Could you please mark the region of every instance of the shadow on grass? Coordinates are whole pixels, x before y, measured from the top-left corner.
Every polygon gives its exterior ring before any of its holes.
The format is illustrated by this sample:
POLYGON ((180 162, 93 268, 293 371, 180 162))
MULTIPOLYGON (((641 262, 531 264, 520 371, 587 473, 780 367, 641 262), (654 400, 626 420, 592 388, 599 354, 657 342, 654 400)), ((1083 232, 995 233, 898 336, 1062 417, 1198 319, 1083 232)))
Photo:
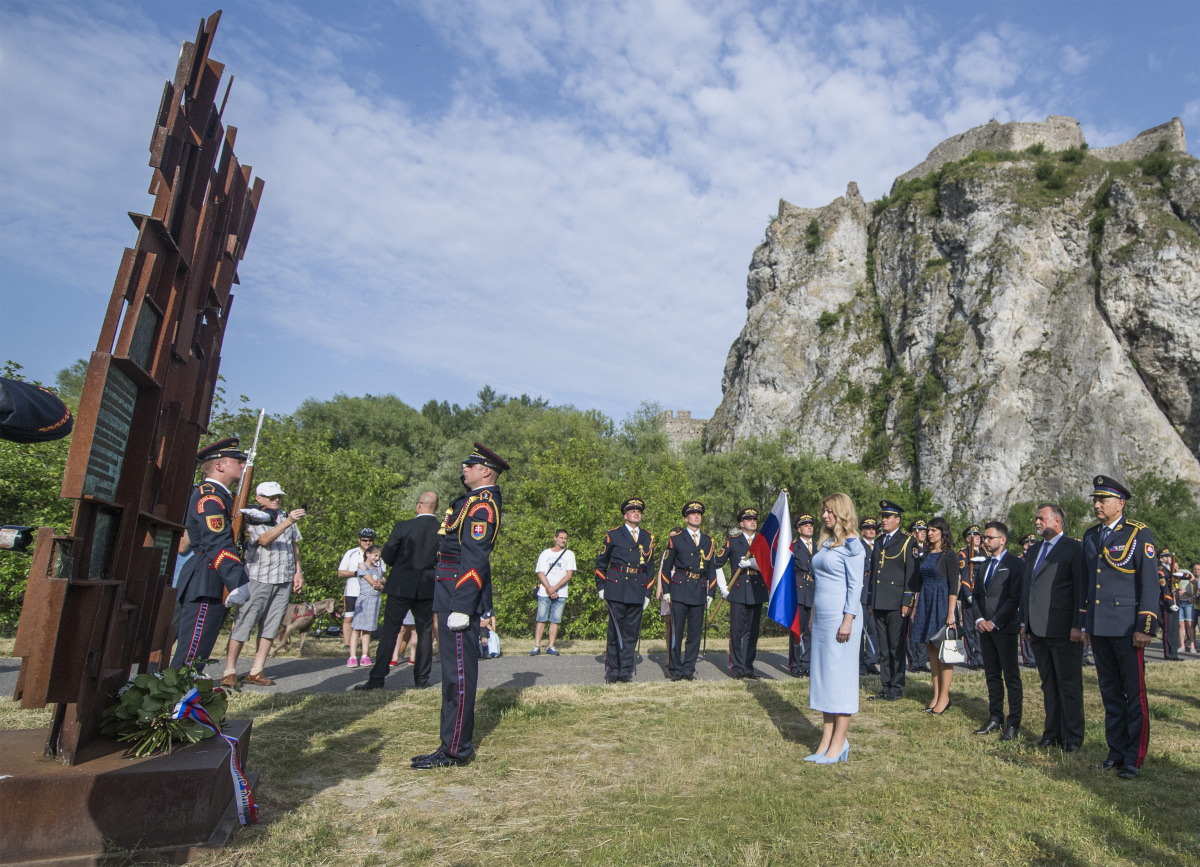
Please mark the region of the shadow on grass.
POLYGON ((1200 695, 1190 695, 1148 688, 1146 694, 1165 698, 1194 706, 1192 707, 1200 708, 1200 695))
POLYGON ((486 689, 477 700, 475 727, 472 740, 477 750, 484 739, 493 732, 506 712, 518 707, 521 703, 521 694, 526 688, 536 685, 537 679, 543 676, 540 672, 526 671, 528 672, 515 672, 509 680, 497 686, 486 689))
POLYGON ((808 719, 803 709, 792 704, 782 697, 776 689, 766 684, 756 681, 747 681, 746 686, 748 691, 764 710, 784 740, 791 743, 802 744, 812 750, 820 743, 821 733, 808 719))

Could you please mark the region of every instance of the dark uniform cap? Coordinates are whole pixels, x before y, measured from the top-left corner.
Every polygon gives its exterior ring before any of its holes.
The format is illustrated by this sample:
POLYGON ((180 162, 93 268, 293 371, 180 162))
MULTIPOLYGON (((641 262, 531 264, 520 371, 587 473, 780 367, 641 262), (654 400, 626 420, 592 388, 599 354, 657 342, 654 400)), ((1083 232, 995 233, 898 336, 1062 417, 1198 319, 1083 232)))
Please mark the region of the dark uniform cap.
POLYGON ((491 468, 497 472, 501 472, 510 469, 510 466, 496 454, 479 443, 475 442, 473 451, 469 457, 463 461, 463 465, 480 464, 491 468))
POLYGON ((928 526, 926 522, 922 519, 918 519, 911 524, 910 530, 927 530, 928 526))
POLYGON ((1129 500, 1132 496, 1131 492, 1123 485, 1115 479, 1102 475, 1097 475, 1093 481, 1094 489, 1091 495, 1093 497, 1118 497, 1124 500, 1129 500))
POLYGON ((704 514, 705 508, 703 504, 699 501, 689 501, 684 506, 682 510, 682 515, 685 517, 692 513, 704 514))
POLYGON ((219 458, 230 458, 241 461, 246 461, 248 457, 239 447, 239 439, 235 437, 229 437, 215 442, 199 450, 196 455, 198 463, 203 463, 207 461, 219 458))
POLYGON ((864 517, 860 522, 860 529, 873 529, 878 530, 878 523, 876 519, 872 517, 864 517))
POLYGON ((814 520, 812 516, 808 514, 800 514, 796 520, 795 525, 797 528, 804 524, 814 524, 814 520))
POLYGON ((738 514, 738 519, 739 523, 744 520, 749 519, 753 519, 757 521, 758 517, 758 513, 756 509, 750 508, 742 509, 738 514))
POLYGON ((1020 544, 1023 546, 1037 542, 1038 538, 1035 534, 1028 534, 1020 540, 1020 544))
POLYGON ((963 538, 966 539, 973 535, 981 535, 980 529, 978 525, 971 525, 963 530, 963 538))
POLYGON ((903 512, 902 508, 893 502, 885 500, 880 500, 880 506, 881 514, 886 515, 901 515, 903 512))
POLYGON ((623 515, 627 512, 633 510, 644 511, 644 501, 639 498, 629 498, 621 505, 621 511, 623 515))

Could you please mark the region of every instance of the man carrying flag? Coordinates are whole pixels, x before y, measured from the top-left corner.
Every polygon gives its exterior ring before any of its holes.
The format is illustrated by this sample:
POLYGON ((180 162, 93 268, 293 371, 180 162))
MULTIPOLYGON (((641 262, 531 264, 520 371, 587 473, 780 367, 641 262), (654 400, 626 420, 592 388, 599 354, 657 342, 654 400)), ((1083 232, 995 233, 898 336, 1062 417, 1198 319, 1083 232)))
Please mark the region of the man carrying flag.
MULTIPOLYGON (((758 511, 747 507, 737 514, 741 531, 730 536, 723 551, 716 560, 715 566, 719 569, 728 561, 732 561, 734 569, 729 588, 721 587, 722 594, 729 602, 730 637, 728 664, 731 676, 736 679, 758 677, 754 670, 763 604, 768 600, 767 586, 762 572, 751 550, 757 535, 758 511)), ((723 585, 723 579, 718 571, 718 583, 723 585)))
POLYGON ((762 571, 769 588, 768 617, 788 629, 795 638, 799 639, 803 634, 799 620, 792 547, 792 527, 786 489, 779 496, 751 547, 751 551, 762 571))

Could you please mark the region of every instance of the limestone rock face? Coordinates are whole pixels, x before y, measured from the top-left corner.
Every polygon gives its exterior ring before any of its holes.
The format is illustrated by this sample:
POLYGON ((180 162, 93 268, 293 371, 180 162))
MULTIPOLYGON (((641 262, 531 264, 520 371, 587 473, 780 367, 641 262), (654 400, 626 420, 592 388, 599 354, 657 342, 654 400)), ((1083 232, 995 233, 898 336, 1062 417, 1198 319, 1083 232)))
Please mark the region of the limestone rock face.
MULTIPOLYGON (((723 400, 707 427, 708 447, 720 450, 741 438, 794 430, 803 447, 832 458, 859 461, 890 479, 927 486, 949 509, 976 517, 1000 515, 1013 502, 1085 492, 1098 471, 1130 478, 1147 472, 1185 480, 1200 493, 1200 165, 1183 152, 1181 128, 1166 146, 1138 144, 1139 163, 1054 152, 1052 148, 941 164, 933 181, 899 180, 890 198, 868 207, 854 188, 824 208, 804 209, 783 201, 750 265, 747 324, 731 348, 723 377, 723 400)), ((1050 118, 1068 133, 1071 118, 1050 118)))

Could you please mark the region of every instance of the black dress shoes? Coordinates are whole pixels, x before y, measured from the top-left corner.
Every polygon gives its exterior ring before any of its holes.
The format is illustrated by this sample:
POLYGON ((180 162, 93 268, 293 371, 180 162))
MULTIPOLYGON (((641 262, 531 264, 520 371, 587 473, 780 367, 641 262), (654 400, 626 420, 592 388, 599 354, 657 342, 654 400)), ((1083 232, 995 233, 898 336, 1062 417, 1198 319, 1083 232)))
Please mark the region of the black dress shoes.
POLYGON ((874 695, 868 697, 867 701, 879 701, 886 699, 885 693, 881 692, 874 695))
POLYGON ((352 688, 356 691, 366 691, 384 689, 384 685, 375 683, 369 682, 358 684, 352 688))
POLYGON ((1068 754, 1076 752, 1081 749, 1081 744, 1077 743, 1070 743, 1062 746, 1063 752, 1068 754))
POLYGON ((411 767, 417 770, 424 770, 451 767, 465 766, 471 762, 473 755, 460 758, 453 757, 439 750, 439 751, 427 757, 418 757, 413 760, 411 767))
POLYGON ((1092 770, 1108 771, 1118 767, 1119 763, 1115 760, 1111 759, 1106 759, 1101 764, 1093 766, 1092 770))
POLYGON ((430 688, 430 682, 427 680, 423 681, 417 682, 413 685, 415 689, 426 689, 430 688))
POLYGON ((973 732, 975 735, 985 735, 1001 729, 1002 727, 1000 723, 994 720, 989 720, 986 724, 973 732))
POLYGON ((1117 776, 1122 779, 1133 779, 1137 777, 1139 773, 1139 769, 1135 766, 1125 765, 1118 770, 1117 776))
POLYGON ((424 761, 432 759, 436 756, 443 755, 444 753, 443 747, 440 745, 433 753, 420 755, 412 757, 411 761, 415 763, 419 761, 424 761))
POLYGON ((1036 744, 1037 748, 1042 749, 1057 746, 1061 746, 1062 742, 1058 738, 1050 737, 1042 737, 1036 744))
POLYGON ((1001 741, 1013 741, 1018 739, 1019 734, 1019 730, 1017 726, 1007 726, 1004 730, 1000 738, 1001 741))

